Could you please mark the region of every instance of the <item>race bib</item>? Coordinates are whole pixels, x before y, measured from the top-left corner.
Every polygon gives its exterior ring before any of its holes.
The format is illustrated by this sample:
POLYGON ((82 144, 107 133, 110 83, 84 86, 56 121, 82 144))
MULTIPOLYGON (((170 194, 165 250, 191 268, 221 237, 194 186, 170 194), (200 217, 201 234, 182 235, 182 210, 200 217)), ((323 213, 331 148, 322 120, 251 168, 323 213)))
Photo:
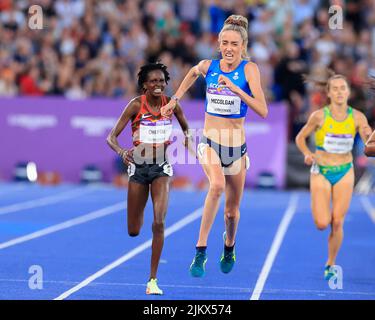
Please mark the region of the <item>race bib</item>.
POLYGON ((170 121, 160 121, 158 122, 148 122, 142 123, 141 121, 140 128, 140 142, 145 143, 163 143, 169 140, 170 137, 172 132, 172 125, 170 121))
POLYGON ((353 136, 350 134, 326 134, 324 141, 323 147, 326 152, 340 154, 344 154, 352 151, 354 140, 353 136))
POLYGON ((214 113, 222 115, 240 114, 241 99, 231 91, 228 89, 224 89, 217 88, 211 89, 206 91, 207 107, 207 112, 214 113))

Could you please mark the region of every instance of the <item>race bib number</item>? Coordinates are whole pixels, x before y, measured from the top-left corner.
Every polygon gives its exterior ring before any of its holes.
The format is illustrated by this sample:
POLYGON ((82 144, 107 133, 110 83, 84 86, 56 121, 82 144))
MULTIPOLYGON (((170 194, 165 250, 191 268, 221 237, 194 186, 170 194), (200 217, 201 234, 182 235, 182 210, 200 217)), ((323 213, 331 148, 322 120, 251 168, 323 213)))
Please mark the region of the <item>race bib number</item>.
POLYGON ((163 143, 169 140, 170 137, 172 132, 172 124, 155 125, 155 124, 150 125, 148 124, 142 124, 141 122, 140 129, 140 142, 145 143, 163 143))
POLYGON ((240 110, 241 100, 238 96, 233 96, 214 94, 206 92, 207 104, 207 112, 214 113, 222 115, 225 115, 240 114, 240 110))
POLYGON ((349 134, 345 135, 341 135, 327 134, 324 139, 324 143, 323 147, 326 152, 340 154, 344 154, 352 151, 354 140, 353 136, 349 134))

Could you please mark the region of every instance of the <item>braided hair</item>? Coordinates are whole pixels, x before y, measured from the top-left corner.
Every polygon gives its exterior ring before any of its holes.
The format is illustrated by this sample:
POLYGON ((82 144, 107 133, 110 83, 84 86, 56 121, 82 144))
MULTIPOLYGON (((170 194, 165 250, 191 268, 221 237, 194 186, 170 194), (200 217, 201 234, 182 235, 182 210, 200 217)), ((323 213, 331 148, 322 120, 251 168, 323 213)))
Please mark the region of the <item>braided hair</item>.
POLYGON ((143 86, 143 85, 147 80, 148 74, 153 71, 156 70, 161 70, 164 74, 165 80, 167 85, 170 78, 169 73, 167 70, 167 66, 163 64, 160 62, 156 62, 154 63, 148 63, 142 66, 141 67, 139 72, 138 73, 138 87, 140 91, 144 91, 143 86))

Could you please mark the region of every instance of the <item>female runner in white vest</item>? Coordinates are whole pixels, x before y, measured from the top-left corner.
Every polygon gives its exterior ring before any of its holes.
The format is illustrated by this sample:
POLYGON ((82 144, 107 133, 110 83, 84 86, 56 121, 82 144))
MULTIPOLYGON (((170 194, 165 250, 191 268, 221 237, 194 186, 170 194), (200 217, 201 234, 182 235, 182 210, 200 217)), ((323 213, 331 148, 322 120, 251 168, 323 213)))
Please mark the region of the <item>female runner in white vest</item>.
POLYGON ((224 245, 224 250, 220 260, 221 272, 228 273, 232 270, 235 260, 234 246, 238 222, 240 215, 239 208, 245 182, 246 170, 249 166, 245 138, 244 124, 247 106, 264 118, 268 115, 268 110, 264 94, 261 87, 259 70, 256 64, 247 60, 248 24, 247 19, 238 15, 232 15, 225 22, 219 36, 219 46, 222 58, 218 60, 203 60, 190 69, 170 102, 161 109, 162 114, 167 115, 172 112, 178 101, 192 85, 200 75, 204 75, 206 82, 206 100, 204 132, 201 142, 198 146, 198 156, 209 181, 209 189, 205 202, 198 240, 196 246, 196 254, 190 268, 191 276, 200 277, 204 275, 207 258, 206 252, 208 236, 218 210, 221 195, 225 191, 225 206, 224 210, 225 230, 223 235, 224 245))

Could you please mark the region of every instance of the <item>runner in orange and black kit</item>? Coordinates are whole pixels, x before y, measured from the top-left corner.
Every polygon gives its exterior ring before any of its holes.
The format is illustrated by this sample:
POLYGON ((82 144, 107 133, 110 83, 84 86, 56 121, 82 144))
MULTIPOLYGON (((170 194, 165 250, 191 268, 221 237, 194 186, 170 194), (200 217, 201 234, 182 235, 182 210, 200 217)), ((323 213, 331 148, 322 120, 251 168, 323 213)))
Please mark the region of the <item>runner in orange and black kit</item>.
MULTIPOLYGON (((153 204, 154 218, 152 227, 153 235, 150 277, 146 289, 146 294, 163 294, 162 290, 158 288, 156 275, 164 241, 164 223, 167 210, 169 190, 169 180, 173 173, 172 167, 168 162, 166 154, 167 147, 170 143, 170 136, 172 132, 172 115, 162 116, 159 109, 172 99, 162 94, 169 79, 169 74, 166 66, 160 63, 151 63, 143 66, 138 74, 138 85, 144 94, 131 100, 124 110, 108 137, 107 141, 111 148, 119 154, 128 167, 129 182, 128 193, 128 212, 127 217, 129 235, 133 237, 138 235, 143 224, 144 210, 150 191, 153 204), (133 148, 126 150, 120 147, 117 138, 127 125, 130 120, 132 124, 133 148)), ((173 110, 175 115, 187 140, 188 138, 188 124, 180 106, 173 110)))

